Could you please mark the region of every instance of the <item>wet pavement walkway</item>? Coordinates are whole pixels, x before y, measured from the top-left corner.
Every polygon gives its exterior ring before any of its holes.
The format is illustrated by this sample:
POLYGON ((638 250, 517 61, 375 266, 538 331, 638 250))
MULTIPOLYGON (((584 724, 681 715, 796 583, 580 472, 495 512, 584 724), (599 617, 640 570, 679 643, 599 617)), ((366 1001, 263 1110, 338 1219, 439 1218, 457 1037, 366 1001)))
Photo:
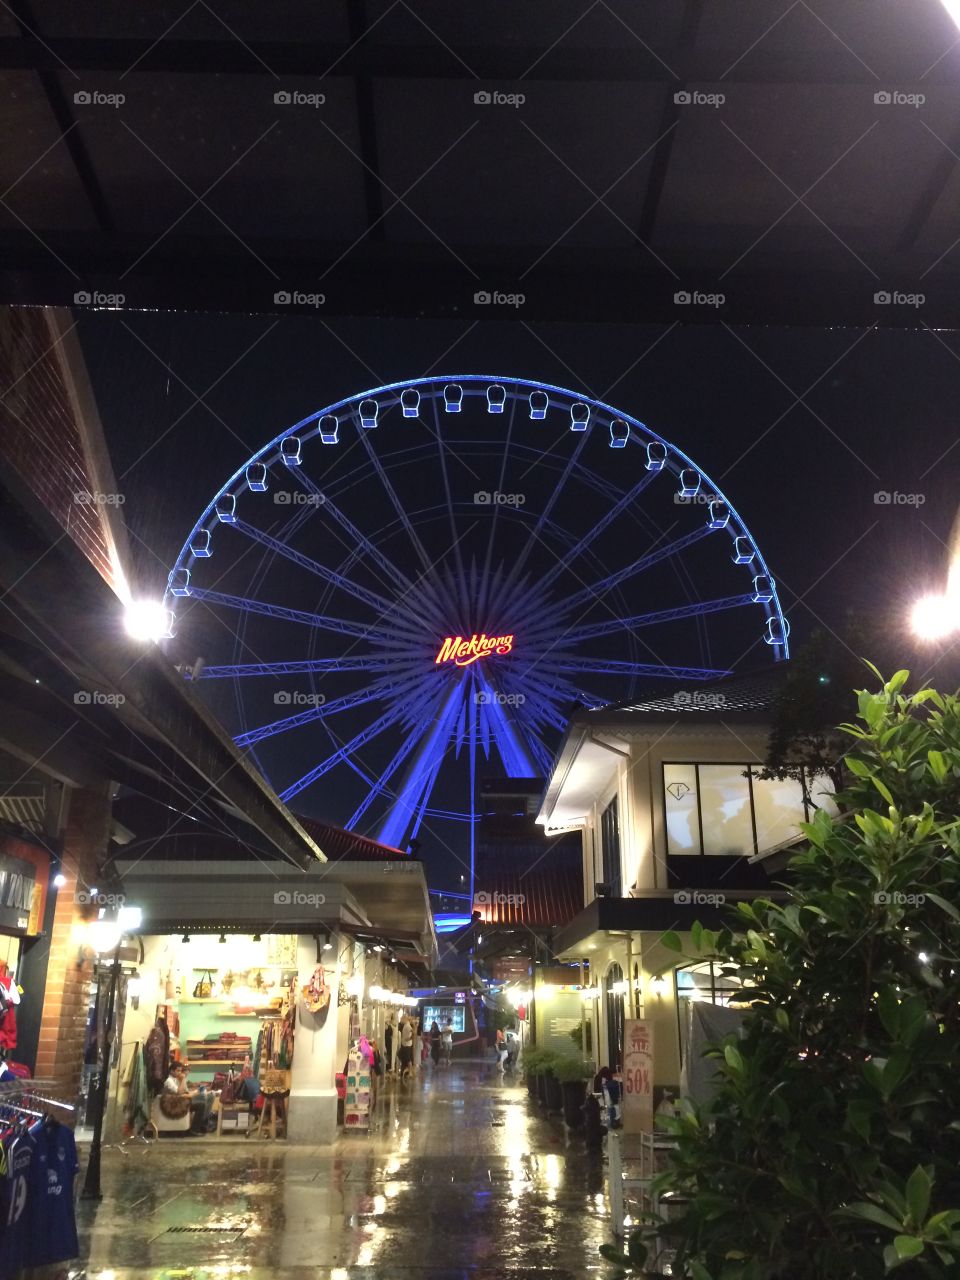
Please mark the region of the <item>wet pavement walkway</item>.
POLYGON ((241 1137, 214 1139, 170 1138, 103 1152, 103 1202, 79 1204, 82 1262, 70 1274, 88 1280, 330 1280, 498 1280, 581 1279, 610 1273, 598 1256, 598 1245, 609 1238, 609 1214, 600 1159, 587 1157, 581 1138, 566 1145, 562 1125, 545 1119, 520 1082, 501 1082, 489 1064, 476 1062, 426 1070, 408 1085, 389 1082, 381 1094, 371 1134, 343 1133, 332 1146, 312 1147, 241 1137))

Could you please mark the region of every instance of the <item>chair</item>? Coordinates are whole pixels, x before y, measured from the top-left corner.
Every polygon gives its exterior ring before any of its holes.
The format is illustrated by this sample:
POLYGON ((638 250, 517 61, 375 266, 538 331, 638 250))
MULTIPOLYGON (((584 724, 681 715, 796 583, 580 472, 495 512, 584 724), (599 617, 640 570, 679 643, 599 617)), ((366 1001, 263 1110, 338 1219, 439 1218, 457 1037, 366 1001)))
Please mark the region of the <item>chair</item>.
POLYGON ((176 1133, 189 1132, 191 1125, 191 1114, 190 1099, 185 1096, 162 1093, 151 1099, 150 1120, 147 1126, 152 1126, 158 1136, 167 1133, 176 1133))

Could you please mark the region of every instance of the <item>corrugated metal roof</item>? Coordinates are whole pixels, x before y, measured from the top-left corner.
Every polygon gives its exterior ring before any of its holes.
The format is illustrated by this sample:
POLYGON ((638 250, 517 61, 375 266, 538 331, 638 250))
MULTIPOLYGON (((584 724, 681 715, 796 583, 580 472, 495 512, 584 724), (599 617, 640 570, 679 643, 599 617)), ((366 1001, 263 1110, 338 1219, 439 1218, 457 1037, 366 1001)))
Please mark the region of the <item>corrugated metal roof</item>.
POLYGON ((477 861, 474 911, 479 912, 482 923, 490 925, 516 925, 539 928, 563 925, 572 920, 583 907, 582 867, 579 849, 544 853, 542 847, 531 860, 493 856, 477 861))
POLYGON ((692 715, 698 717, 712 715, 723 718, 733 713, 770 713, 781 691, 788 667, 785 662, 763 671, 744 675, 735 675, 687 689, 674 689, 641 701, 605 709, 602 714, 614 714, 628 718, 644 715, 692 715))
POLYGON ((384 845, 368 837, 351 832, 303 815, 296 815, 298 820, 331 861, 350 861, 411 860, 409 855, 398 849, 384 845))

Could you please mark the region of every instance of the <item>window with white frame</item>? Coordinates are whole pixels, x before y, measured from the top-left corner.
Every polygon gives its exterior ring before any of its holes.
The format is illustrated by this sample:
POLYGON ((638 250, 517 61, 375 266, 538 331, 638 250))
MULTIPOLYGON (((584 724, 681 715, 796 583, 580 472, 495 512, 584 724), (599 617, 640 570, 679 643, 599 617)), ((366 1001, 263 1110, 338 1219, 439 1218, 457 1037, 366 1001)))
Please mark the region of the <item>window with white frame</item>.
MULTIPOLYGON (((806 803, 804 784, 798 779, 765 779, 758 776, 759 766, 736 762, 664 763, 663 772, 667 852, 671 855, 748 856, 772 848, 798 835, 799 824, 812 818, 811 806, 806 803)), ((815 795, 817 804, 834 813, 835 808, 827 779, 804 779, 815 795)))

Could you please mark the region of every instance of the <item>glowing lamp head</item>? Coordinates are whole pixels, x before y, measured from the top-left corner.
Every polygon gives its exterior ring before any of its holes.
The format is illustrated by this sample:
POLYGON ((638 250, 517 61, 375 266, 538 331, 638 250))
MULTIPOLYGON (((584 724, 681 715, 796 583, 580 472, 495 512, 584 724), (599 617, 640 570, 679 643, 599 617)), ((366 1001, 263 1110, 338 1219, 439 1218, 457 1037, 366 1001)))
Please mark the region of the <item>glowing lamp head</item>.
POLYGON ((911 624, 914 634, 922 640, 933 641, 945 638, 960 628, 960 603, 951 597, 943 595, 930 594, 919 599, 913 607, 911 615, 911 624))
POLYGON ((150 600, 133 600, 126 606, 124 618, 125 631, 132 639, 143 642, 157 642, 172 635, 173 615, 160 601, 150 600))
POLYGON ((960 27, 960 0, 942 0, 944 7, 957 26, 960 27))

